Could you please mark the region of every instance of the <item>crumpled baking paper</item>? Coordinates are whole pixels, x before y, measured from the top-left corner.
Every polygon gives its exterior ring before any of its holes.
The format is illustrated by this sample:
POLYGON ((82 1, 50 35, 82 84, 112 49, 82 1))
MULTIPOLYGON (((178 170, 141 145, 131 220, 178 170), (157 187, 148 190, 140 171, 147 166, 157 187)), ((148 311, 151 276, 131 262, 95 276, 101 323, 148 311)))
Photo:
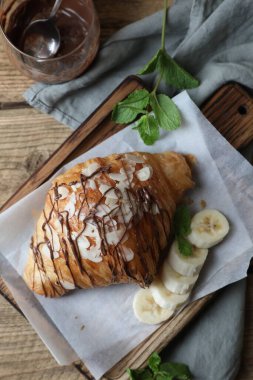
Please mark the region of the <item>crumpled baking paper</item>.
MULTIPOLYGON (((68 364, 79 358, 83 361, 95 378, 99 378, 130 351, 160 326, 143 325, 135 318, 132 307, 133 296, 138 289, 136 285, 118 285, 110 287, 75 291, 59 299, 48 299, 33 294, 26 286, 21 277, 27 256, 30 239, 36 222, 36 218, 43 207, 46 192, 50 185, 49 181, 0 215, 0 232, 1 274, 6 281, 21 309, 39 334, 60 364, 68 364)), ((194 173, 196 188, 188 194, 193 201, 192 212, 200 210, 200 204, 204 200, 209 208, 215 208, 227 215, 231 228, 228 237, 215 248, 211 249, 192 296, 192 301, 245 277, 250 259, 253 255, 253 245, 252 241, 253 231, 252 205, 253 197, 253 168, 219 133, 205 118, 186 93, 184 92, 173 98, 180 110, 183 122, 181 128, 175 131, 163 133, 159 141, 153 146, 146 146, 138 137, 136 132, 130 126, 84 154, 61 169, 60 173, 77 163, 93 157, 117 153, 134 151, 161 152, 170 150, 195 155, 198 161, 194 173)))

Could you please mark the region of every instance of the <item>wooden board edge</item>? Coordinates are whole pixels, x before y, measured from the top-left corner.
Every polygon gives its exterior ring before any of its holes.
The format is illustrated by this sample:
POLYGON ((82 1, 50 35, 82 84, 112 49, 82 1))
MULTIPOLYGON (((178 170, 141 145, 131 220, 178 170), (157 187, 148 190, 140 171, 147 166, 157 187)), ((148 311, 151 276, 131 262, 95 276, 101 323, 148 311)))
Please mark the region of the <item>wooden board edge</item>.
POLYGON ((160 353, 184 328, 189 323, 189 319, 191 320, 198 315, 207 304, 215 297, 216 293, 212 293, 200 299, 189 304, 177 315, 170 320, 164 323, 152 334, 121 360, 110 370, 103 376, 103 380, 117 380, 119 379, 124 380, 128 378, 128 376, 125 372, 126 365, 134 369, 138 368, 142 368, 146 366, 148 358, 154 351, 153 343, 159 344, 159 347, 155 350, 160 353))
MULTIPOLYGON (((115 366, 109 371, 105 374, 104 379, 110 380, 115 379, 124 379, 127 377, 124 373, 125 367, 125 359, 129 357, 133 364, 132 364, 134 368, 141 366, 145 364, 148 357, 152 350, 152 342, 159 338, 160 329, 156 331, 158 331, 158 336, 154 335, 151 336, 151 341, 149 341, 150 336, 140 345, 147 344, 147 348, 138 355, 135 351, 140 349, 139 346, 132 351, 115 366), (138 358, 135 360, 131 359, 131 354, 138 358)), ((190 304, 188 310, 188 307, 179 314, 183 318, 185 312, 189 313, 191 309, 191 318, 198 314, 208 301, 213 298, 213 294, 207 296, 193 304, 190 304)), ((158 350, 159 351, 173 339, 177 333, 183 329, 189 322, 189 317, 179 326, 177 324, 177 316, 172 320, 168 323, 175 323, 178 329, 174 334, 170 334, 166 335, 166 330, 163 336, 163 340, 158 350), (165 336, 167 338, 164 340, 165 336)), ((93 379, 89 372, 86 368, 84 364, 79 362, 74 364, 79 371, 82 372, 85 377, 89 379, 93 379)), ((137 77, 129 77, 124 81, 116 88, 112 94, 119 90, 121 86, 125 81, 133 79, 139 83, 136 83, 136 88, 144 87, 142 81, 137 77)), ((244 95, 252 100, 248 93, 242 89, 239 85, 230 82, 229 86, 236 88, 244 95)), ((66 142, 60 146, 56 152, 65 146, 66 142)), ((10 198, 14 204, 17 200, 13 199, 14 196, 10 198)), ((220 90, 225 89, 229 85, 224 85, 220 90)), ((83 128, 87 120, 78 128, 83 128)), ((100 105, 94 113, 98 111, 101 107, 100 105)), ((34 179, 34 175, 27 181, 34 179)), ((4 205, 10 206, 7 201, 4 205)), ((89 132, 84 138, 88 136, 92 131, 89 132)), ((49 162, 52 157, 50 157, 46 164, 49 162)), ((163 324, 162 326, 161 332, 163 332, 163 324)), ((36 172, 40 172, 41 168, 36 172)), ((209 99, 213 97, 214 93, 209 99)), ((18 190, 15 194, 20 192, 18 190)), ((102 105, 106 102, 107 98, 102 105)), ((24 185, 20 187, 22 189, 24 185)), ((0 211, 4 208, 2 207, 0 211)))
POLYGON ((16 191, 2 206, 0 209, 0 213, 4 211, 18 201, 41 185, 44 182, 59 168, 64 160, 79 146, 81 141, 90 135, 96 128, 112 111, 113 105, 120 101, 130 93, 136 89, 145 87, 142 80, 136 76, 129 76, 117 86, 113 92, 107 96, 107 97, 91 114, 55 151, 42 165, 42 166, 35 171, 16 191), (63 156, 67 146, 69 148, 67 156, 63 156), (119 98, 118 93, 122 93, 119 98))

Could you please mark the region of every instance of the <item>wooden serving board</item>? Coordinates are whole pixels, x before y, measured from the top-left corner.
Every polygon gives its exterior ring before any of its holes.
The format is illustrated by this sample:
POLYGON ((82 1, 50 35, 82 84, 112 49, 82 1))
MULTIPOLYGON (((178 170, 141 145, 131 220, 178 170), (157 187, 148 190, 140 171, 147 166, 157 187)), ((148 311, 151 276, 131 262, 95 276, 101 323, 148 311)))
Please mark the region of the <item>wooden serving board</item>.
MULTIPOLYGON (((41 168, 34 173, 23 185, 4 205, 0 211, 4 211, 27 194, 34 190, 44 182, 62 165, 90 149, 123 128, 121 125, 117 125, 111 121, 111 112, 114 104, 123 99, 130 93, 136 89, 143 88, 143 83, 136 77, 128 77, 101 105, 55 152, 44 164, 41 168)), ((237 150, 246 147, 253 139, 253 98, 243 89, 239 85, 231 83, 223 86, 201 107, 202 111, 209 120, 237 150)), ((189 305, 177 316, 161 325, 159 329, 133 350, 110 370, 105 374, 104 379, 123 379, 127 378, 125 371, 126 367, 136 368, 144 365, 147 359, 153 351, 161 351, 192 319, 215 295, 209 295, 189 305)), ((0 293, 10 302, 16 307, 15 301, 2 280, 0 280, 0 293)), ((83 362, 74 363, 86 378, 92 379, 92 377, 86 368, 83 362)))

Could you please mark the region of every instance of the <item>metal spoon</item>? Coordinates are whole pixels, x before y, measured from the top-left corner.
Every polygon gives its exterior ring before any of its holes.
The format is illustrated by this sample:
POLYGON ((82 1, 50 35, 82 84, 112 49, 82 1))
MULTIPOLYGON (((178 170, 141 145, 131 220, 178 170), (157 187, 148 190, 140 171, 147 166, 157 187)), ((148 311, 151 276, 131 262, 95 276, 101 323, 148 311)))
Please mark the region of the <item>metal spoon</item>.
POLYGON ((35 20, 28 25, 23 34, 22 39, 23 43, 22 44, 24 52, 37 58, 42 58, 44 59, 52 57, 58 52, 60 46, 61 40, 59 31, 54 22, 54 18, 61 4, 62 0, 56 0, 49 17, 46 19, 35 20))

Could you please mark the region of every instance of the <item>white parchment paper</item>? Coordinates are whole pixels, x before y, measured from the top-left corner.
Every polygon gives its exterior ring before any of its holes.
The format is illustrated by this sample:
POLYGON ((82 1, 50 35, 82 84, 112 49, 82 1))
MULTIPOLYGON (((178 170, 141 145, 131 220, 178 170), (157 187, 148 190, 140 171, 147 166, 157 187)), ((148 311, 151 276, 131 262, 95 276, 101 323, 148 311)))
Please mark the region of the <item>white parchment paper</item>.
MULTIPOLYGON (((28 289, 21 278, 31 236, 39 213, 43 206, 46 192, 50 186, 48 182, 0 215, 0 232, 1 272, 14 294, 16 301, 56 358, 60 364, 67 364, 78 358, 83 360, 95 378, 99 378, 125 355, 158 327, 141 324, 134 316, 132 308, 132 299, 139 286, 129 285, 120 285, 103 288, 76 291, 59 299, 48 299, 34 295, 28 289)), ((216 130, 205 118, 184 91, 174 99, 181 112, 183 122, 181 128, 173 132, 165 133, 155 145, 150 147, 144 145, 130 126, 67 165, 61 171, 91 157, 104 156, 112 153, 134 151, 161 152, 171 150, 183 153, 194 154, 198 160, 194 175, 197 187, 188 195, 194 200, 192 212, 199 210, 201 200, 205 200, 208 208, 217 208, 226 215, 231 225, 231 231, 223 243, 211 250, 194 292, 192 299, 196 299, 245 277, 250 259, 253 255, 253 220, 252 216, 253 202, 253 168, 216 130)))

